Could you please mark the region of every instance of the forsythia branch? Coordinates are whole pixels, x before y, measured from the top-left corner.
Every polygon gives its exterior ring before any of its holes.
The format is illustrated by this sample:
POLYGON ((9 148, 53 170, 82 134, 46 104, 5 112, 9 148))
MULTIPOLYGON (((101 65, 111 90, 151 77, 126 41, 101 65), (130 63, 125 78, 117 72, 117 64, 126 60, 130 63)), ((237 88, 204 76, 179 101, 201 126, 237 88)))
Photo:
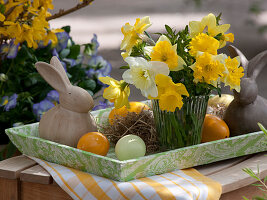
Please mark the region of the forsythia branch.
POLYGON ((46 18, 47 21, 58 18, 65 15, 69 14, 84 7, 85 7, 93 2, 95 0, 84 0, 82 3, 78 4, 74 7, 67 10, 66 11, 62 9, 60 9, 58 13, 54 14, 51 16, 46 18))

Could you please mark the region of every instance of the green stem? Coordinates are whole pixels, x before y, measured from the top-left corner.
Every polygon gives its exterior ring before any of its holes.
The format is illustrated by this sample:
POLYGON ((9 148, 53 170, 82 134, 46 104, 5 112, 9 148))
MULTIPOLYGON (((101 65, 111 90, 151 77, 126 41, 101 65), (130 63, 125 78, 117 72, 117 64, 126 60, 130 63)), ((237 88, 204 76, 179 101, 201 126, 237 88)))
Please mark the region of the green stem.
MULTIPOLYGON (((14 60, 13 58, 10 66, 10 68, 9 66, 7 73, 6 71, 6 75, 8 78, 8 74, 11 70, 14 64, 14 60)), ((1 95, 4 95, 4 90, 2 90, 3 85, 4 81, 1 81, 0 86, 1 95)))

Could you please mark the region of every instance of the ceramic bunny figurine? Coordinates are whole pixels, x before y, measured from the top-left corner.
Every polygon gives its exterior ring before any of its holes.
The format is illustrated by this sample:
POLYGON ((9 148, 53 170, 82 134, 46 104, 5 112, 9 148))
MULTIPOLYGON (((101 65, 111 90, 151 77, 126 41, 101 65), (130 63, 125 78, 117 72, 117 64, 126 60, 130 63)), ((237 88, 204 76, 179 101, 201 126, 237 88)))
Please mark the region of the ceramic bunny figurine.
POLYGON ((86 133, 89 132, 97 131, 97 127, 95 121, 93 117, 89 112, 94 106, 93 100, 90 94, 85 90, 79 87, 75 86, 71 84, 63 67, 58 58, 54 56, 51 60, 50 64, 43 62, 37 62, 35 65, 40 75, 55 89, 59 92, 59 100, 60 104, 57 105, 45 113, 42 117, 39 124, 39 131, 40 137, 49 140, 62 144, 74 147, 76 146, 80 137, 86 133))
POLYGON ((252 132, 261 131, 257 124, 258 122, 262 123, 267 128, 267 100, 262 97, 258 95, 258 89, 256 79, 259 74, 264 67, 267 67, 267 50, 262 52, 249 61, 246 58, 238 49, 232 46, 229 46, 229 49, 231 57, 240 56, 241 64, 244 68, 244 75, 241 80, 241 84, 240 85, 241 89, 239 93, 233 89, 234 96, 234 100, 230 104, 225 113, 224 118, 225 121, 229 127, 231 136, 235 136, 252 132))

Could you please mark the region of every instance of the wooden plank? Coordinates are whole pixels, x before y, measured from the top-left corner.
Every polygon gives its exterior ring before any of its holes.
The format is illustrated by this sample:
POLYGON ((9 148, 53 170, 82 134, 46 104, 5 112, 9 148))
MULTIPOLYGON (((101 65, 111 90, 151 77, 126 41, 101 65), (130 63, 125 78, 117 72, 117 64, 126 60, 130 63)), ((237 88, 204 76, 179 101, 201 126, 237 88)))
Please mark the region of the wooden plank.
POLYGON ((225 193, 233 191, 251 184, 255 182, 255 179, 251 177, 246 173, 241 170, 244 168, 248 168, 252 169, 256 174, 257 172, 257 166, 259 166, 259 172, 260 170, 259 176, 262 180, 266 175, 267 177, 267 159, 266 152, 261 153, 257 154, 256 155, 244 161, 233 166, 208 176, 209 177, 216 181, 217 181, 222 184, 222 193, 225 193))
POLYGON ((0 176, 0 200, 19 200, 19 188, 20 190, 19 184, 19 180, 17 179, 9 179, 1 178, 0 176))
POLYGON ((233 166, 243 161, 252 157, 252 155, 248 155, 250 156, 244 156, 236 158, 234 158, 217 162, 209 164, 199 166, 195 167, 194 168, 198 170, 201 173, 206 176, 208 176, 210 175, 218 172, 233 166))
POLYGON ((42 200, 46 199, 53 200, 72 200, 72 198, 64 191, 58 186, 51 184, 48 185, 44 184, 35 183, 25 182, 21 182, 21 200, 42 200))
POLYGON ((22 156, 13 157, 2 161, 0 163, 0 177, 10 179, 17 179, 19 176, 20 172, 36 164, 36 162, 22 155, 22 156))
POLYGON ((34 166, 22 171, 20 174, 20 180, 26 182, 31 182, 43 184, 51 184, 53 180, 51 175, 42 167, 40 165, 36 165, 34 166))
MULTIPOLYGON (((244 196, 249 199, 253 199, 251 198, 258 196, 262 196, 263 193, 264 192, 259 189, 257 189, 257 187, 250 185, 243 187, 234 191, 233 191, 226 193, 222 194, 220 200, 239 200, 243 199, 242 197, 244 196)), ((259 182, 256 182, 256 184, 259 184, 259 182)))

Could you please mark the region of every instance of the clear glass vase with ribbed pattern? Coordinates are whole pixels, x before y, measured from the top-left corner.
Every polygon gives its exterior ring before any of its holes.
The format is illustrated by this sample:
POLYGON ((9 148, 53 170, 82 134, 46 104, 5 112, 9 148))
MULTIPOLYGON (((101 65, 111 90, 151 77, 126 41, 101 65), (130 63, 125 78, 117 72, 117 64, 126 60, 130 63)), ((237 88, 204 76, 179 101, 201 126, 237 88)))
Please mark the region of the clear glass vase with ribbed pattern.
POLYGON ((156 129, 161 150, 170 150, 179 148, 193 145, 201 143, 201 136, 202 126, 206 113, 208 102, 209 96, 196 96, 194 97, 187 97, 183 99, 183 107, 179 110, 178 108, 173 112, 162 111, 159 107, 159 103, 158 100, 152 100, 152 106, 154 117, 156 129))

